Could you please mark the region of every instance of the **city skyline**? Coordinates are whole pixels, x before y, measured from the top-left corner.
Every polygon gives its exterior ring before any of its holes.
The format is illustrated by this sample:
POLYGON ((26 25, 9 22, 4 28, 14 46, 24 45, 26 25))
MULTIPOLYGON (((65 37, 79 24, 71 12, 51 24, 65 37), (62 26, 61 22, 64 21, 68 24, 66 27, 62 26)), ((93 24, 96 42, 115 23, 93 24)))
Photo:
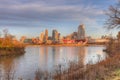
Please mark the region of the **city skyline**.
MULTIPOLYGON (((52 30, 54 29, 58 30, 61 34, 63 36, 67 35, 75 31, 77 31, 77 27, 81 24, 85 24, 86 28, 85 26, 87 36, 91 36, 94 38, 100 37, 103 35, 110 34, 111 32, 107 32, 107 30, 103 28, 105 22, 106 16, 104 12, 104 10, 107 10, 110 5, 114 5, 117 1, 118 0, 111 0, 107 1, 103 0, 98 1, 94 0, 76 0, 72 1, 64 0, 50 0, 52 1, 46 0, 23 0, 15 0, 11 1, 7 0, 0 0, 0 14, 1 12, 0 21, 0 31, 1 33, 3 29, 8 29, 11 34, 17 36, 17 38, 20 38, 22 36, 33 37, 40 36, 38 35, 46 29, 50 30, 49 31, 49 34, 52 34, 52 30)), ((117 30, 115 30, 112 32, 115 36, 117 34, 117 30)))
MULTIPOLYGON (((48 29, 45 29, 43 33, 42 31, 39 36, 40 37, 27 38, 29 37, 23 36, 21 37, 20 40, 21 43, 34 44, 82 44, 83 42, 83 44, 93 39, 89 36, 90 37, 86 36, 85 32, 86 34, 85 30, 85 26, 86 25, 82 24, 78 26, 78 30, 73 32, 70 34, 65 36, 61 36, 61 33, 60 33, 55 29, 52 30, 52 36, 50 36, 48 32, 49 32, 48 29)), ((16 40, 15 37, 14 40, 16 40)))

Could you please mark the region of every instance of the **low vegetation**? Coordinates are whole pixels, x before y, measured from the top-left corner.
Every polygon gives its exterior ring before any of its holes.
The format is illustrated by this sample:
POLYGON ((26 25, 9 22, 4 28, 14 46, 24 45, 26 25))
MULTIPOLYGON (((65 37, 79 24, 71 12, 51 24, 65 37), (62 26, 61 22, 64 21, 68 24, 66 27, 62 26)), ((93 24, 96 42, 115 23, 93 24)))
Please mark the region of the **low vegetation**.
POLYGON ((114 57, 106 59, 107 60, 98 63, 94 65, 87 65, 83 67, 82 67, 78 65, 76 66, 75 64, 67 70, 64 72, 65 71, 61 72, 61 74, 59 73, 56 75, 54 77, 55 80, 105 80, 109 77, 111 77, 111 75, 112 71, 113 71, 120 68, 120 55, 118 56, 119 55, 115 55, 114 57))
POLYGON ((9 32, 5 29, 4 31, 3 29, 4 37, 2 38, 0 38, 0 57, 7 56, 12 56, 25 53, 24 48, 24 46, 16 40, 14 40, 14 36, 7 33, 9 32))
POLYGON ((117 39, 110 38, 110 42, 106 45, 106 50, 105 50, 110 56, 114 56, 115 55, 113 54, 120 53, 120 32, 118 32, 117 39))

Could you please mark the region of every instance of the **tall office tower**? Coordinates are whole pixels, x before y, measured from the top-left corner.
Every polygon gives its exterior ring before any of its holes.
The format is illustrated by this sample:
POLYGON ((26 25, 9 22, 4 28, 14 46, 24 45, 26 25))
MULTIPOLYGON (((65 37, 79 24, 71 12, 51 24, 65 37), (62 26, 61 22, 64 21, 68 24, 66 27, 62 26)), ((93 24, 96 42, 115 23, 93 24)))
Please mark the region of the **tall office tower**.
POLYGON ((45 43, 48 39, 48 30, 46 29, 45 32, 44 41, 45 43))
POLYGON ((77 38, 78 40, 85 39, 85 28, 84 24, 80 25, 79 24, 78 31, 77 38))
POLYGON ((53 42, 57 42, 58 40, 58 34, 57 30, 53 30, 52 33, 52 38, 53 42))
POLYGON ((44 33, 43 31, 40 35, 40 42, 43 42, 44 40, 44 33))

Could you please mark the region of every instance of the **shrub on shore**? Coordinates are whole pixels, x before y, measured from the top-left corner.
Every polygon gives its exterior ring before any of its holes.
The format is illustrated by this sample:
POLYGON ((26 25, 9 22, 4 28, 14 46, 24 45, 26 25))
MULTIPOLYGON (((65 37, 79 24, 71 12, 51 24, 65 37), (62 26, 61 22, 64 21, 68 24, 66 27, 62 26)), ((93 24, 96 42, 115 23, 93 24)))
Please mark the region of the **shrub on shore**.
POLYGON ((0 57, 3 56, 10 56, 17 55, 25 53, 24 48, 24 47, 19 41, 15 40, 14 41, 14 36, 7 33, 9 32, 6 30, 4 30, 4 37, 2 38, 0 38, 0 57))
POLYGON ((0 49, 0 57, 5 56, 11 56, 23 54, 25 53, 24 48, 25 47, 3 47, 1 48, 0 49))
POLYGON ((117 39, 110 38, 109 42, 106 46, 106 50, 105 51, 111 56, 112 56, 116 53, 120 53, 120 31, 117 36, 117 39))

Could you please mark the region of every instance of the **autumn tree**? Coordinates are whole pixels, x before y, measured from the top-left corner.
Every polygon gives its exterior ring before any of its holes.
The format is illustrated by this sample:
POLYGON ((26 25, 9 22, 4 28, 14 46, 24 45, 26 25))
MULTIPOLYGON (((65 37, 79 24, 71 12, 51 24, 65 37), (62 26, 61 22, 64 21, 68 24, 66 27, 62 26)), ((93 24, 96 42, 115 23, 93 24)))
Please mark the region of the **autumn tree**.
POLYGON ((12 47, 13 45, 13 44, 12 40, 14 36, 13 37, 10 33, 9 35, 8 29, 4 29, 3 32, 4 40, 2 42, 2 47, 12 47))
POLYGON ((120 0, 119 0, 117 4, 113 6, 110 6, 107 13, 106 13, 108 17, 107 22, 106 20, 106 25, 107 29, 120 28, 120 0))

